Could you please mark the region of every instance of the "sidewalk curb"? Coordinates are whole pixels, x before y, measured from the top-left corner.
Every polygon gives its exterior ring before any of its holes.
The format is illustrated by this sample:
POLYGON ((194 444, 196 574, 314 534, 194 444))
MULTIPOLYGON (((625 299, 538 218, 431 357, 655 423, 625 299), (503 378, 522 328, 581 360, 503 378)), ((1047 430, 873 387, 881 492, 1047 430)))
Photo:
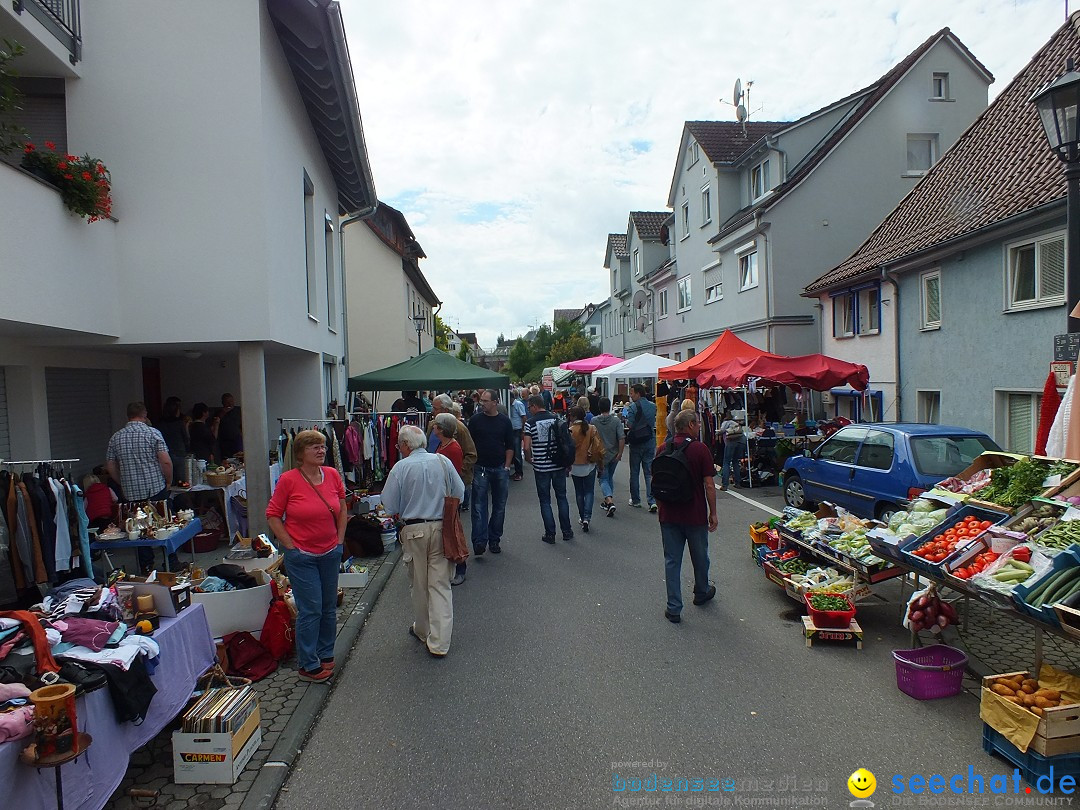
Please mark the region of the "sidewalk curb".
MULTIPOLYGON (((326 689, 314 685, 305 692, 243 800, 238 810, 268 810, 272 807, 321 711, 336 687, 336 683, 326 689)), ((350 651, 358 638, 365 622, 387 581, 394 571, 402 553, 400 547, 389 555, 364 593, 364 598, 358 603, 338 634, 335 646, 336 651, 350 651)))

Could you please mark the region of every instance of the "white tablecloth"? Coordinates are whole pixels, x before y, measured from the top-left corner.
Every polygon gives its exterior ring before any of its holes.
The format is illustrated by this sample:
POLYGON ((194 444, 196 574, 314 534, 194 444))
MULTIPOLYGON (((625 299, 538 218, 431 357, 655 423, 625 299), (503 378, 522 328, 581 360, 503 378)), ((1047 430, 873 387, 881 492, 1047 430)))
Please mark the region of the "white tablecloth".
MULTIPOLYGON (((190 487, 189 492, 207 491, 217 489, 223 492, 225 502, 228 537, 230 541, 239 526, 239 516, 236 512, 236 507, 232 500, 233 495, 246 495, 246 476, 242 476, 225 487, 215 487, 205 484, 190 487)), ((270 489, 271 495, 281 474, 280 462, 269 466, 270 489)))

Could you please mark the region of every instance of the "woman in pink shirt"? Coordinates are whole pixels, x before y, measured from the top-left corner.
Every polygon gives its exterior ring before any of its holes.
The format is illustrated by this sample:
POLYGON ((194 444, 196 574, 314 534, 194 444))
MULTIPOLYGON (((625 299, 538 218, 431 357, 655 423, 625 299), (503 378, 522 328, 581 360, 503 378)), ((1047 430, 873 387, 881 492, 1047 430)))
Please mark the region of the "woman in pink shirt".
POLYGON ((326 454, 325 436, 315 429, 298 433, 292 447, 297 466, 281 475, 266 511, 268 523, 275 537, 284 548, 284 560, 298 611, 295 636, 300 679, 313 682, 327 682, 333 674, 338 574, 347 515, 344 485, 335 468, 323 466, 326 454))

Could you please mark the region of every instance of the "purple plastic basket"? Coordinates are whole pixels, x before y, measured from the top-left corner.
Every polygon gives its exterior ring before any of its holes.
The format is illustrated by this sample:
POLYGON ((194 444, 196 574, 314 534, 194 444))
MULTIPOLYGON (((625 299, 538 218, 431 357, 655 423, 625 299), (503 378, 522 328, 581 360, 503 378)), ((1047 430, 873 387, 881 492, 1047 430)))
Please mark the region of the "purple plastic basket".
POLYGON ((963 651, 941 644, 928 647, 905 650, 893 650, 896 666, 897 686, 903 692, 916 699, 927 700, 954 696, 960 693, 968 657, 963 651))

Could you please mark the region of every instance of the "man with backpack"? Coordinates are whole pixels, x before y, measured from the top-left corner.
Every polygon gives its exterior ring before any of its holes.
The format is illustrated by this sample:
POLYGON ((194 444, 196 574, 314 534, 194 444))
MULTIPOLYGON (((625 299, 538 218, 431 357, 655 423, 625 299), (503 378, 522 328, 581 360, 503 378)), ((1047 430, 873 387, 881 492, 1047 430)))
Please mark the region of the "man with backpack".
POLYGON ((551 491, 554 490, 558 509, 559 525, 564 540, 569 541, 574 537, 566 491, 568 469, 573 465, 575 449, 567 424, 546 408, 542 396, 534 395, 528 401, 530 416, 526 422, 523 438, 525 460, 532 465, 544 528, 543 543, 555 544, 555 523, 550 500, 551 491))
POLYGON ((664 550, 667 597, 665 616, 671 623, 680 623, 683 604, 681 592, 681 572, 684 546, 688 546, 694 572, 694 605, 702 606, 716 596, 716 586, 709 583, 708 533, 716 531, 718 524, 714 483, 715 469, 710 452, 698 439, 698 414, 692 410, 679 411, 675 421, 676 436, 668 438, 658 451, 652 465, 653 493, 659 503, 659 519, 664 550))
POLYGON ((652 489, 652 461, 656 451, 655 425, 656 421, 656 406, 646 395, 646 388, 640 384, 635 384, 630 391, 632 402, 627 411, 626 443, 630 448, 630 495, 629 506, 636 508, 642 508, 639 486, 639 467, 643 473, 649 512, 655 513, 657 508, 652 489))

